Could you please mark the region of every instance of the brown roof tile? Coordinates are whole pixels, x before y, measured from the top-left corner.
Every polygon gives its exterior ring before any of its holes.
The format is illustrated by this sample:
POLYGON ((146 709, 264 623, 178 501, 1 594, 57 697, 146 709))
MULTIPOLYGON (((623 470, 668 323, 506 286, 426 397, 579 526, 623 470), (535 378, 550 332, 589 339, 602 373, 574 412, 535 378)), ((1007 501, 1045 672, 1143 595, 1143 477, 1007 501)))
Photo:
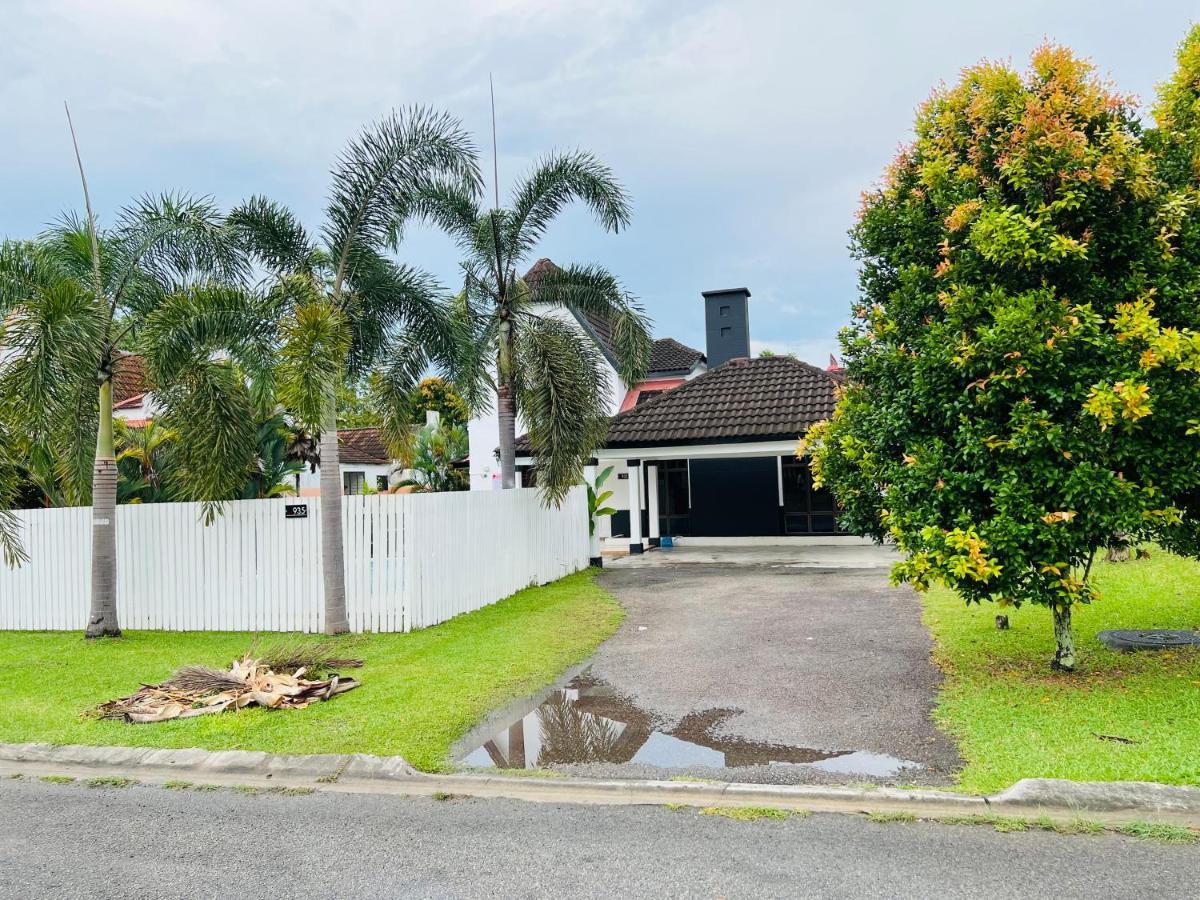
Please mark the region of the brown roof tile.
POLYGON ((338 429, 340 463, 376 465, 387 465, 391 461, 379 427, 367 427, 354 429, 338 429))
POLYGON ((145 361, 142 355, 127 353, 115 357, 113 361, 113 403, 120 403, 147 392, 150 388, 145 361))

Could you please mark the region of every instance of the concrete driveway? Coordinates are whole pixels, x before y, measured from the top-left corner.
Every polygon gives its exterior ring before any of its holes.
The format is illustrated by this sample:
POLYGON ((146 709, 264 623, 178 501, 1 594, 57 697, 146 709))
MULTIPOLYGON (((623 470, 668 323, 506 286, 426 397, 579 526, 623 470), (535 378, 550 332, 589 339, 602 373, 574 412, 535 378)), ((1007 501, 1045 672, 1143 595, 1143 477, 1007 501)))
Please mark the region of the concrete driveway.
POLYGON ((889 550, 860 546, 826 547, 679 548, 606 563, 599 582, 624 604, 628 616, 617 634, 600 647, 586 667, 543 696, 493 717, 464 744, 478 747, 467 764, 531 768, 540 764, 586 775, 660 778, 674 775, 765 782, 825 782, 946 783, 959 764, 953 742, 933 725, 929 716, 940 675, 930 662, 931 639, 921 623, 919 602, 912 590, 888 586, 889 550))

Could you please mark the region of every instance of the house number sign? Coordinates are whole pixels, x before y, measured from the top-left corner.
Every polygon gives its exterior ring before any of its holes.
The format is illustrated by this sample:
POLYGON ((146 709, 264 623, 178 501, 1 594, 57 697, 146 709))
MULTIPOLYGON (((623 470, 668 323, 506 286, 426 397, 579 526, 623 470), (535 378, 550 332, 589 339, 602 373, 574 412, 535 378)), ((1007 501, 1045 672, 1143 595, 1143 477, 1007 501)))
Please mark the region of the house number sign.
POLYGON ((300 519, 308 517, 308 508, 307 504, 285 504, 285 519, 300 519))

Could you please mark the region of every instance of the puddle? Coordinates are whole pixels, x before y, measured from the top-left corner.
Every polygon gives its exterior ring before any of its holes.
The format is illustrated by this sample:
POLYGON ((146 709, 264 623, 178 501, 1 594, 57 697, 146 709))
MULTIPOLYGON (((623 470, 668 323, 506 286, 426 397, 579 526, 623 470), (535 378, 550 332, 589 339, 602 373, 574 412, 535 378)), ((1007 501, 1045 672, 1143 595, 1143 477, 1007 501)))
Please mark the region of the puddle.
POLYGON ((773 766, 805 766, 836 774, 887 777, 897 774, 903 769, 922 769, 919 763, 863 751, 830 751, 751 741, 716 734, 721 724, 741 711, 734 709, 714 709, 688 715, 669 731, 658 727, 652 716, 603 682, 584 673, 550 692, 536 708, 504 728, 477 737, 473 749, 459 760, 466 766, 527 769, 574 763, 637 763, 665 768, 773 766))

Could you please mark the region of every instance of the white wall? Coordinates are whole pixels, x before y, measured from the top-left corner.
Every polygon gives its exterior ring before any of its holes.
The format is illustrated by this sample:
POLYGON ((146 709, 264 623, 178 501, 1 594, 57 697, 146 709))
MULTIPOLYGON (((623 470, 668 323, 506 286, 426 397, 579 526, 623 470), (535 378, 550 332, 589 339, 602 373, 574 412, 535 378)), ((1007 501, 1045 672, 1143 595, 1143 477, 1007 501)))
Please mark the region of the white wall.
MULTIPOLYGON (((589 559, 586 496, 582 487, 573 490, 561 508, 543 508, 535 491, 343 497, 346 586, 352 630, 393 632, 428 626, 497 601, 529 585, 549 582, 586 567, 589 559)), ((285 506, 299 502, 294 498, 231 502, 211 527, 202 524, 199 504, 122 505, 117 510, 119 622, 126 629, 320 632, 323 628, 318 499, 305 499, 307 518, 285 519, 285 506)), ((82 630, 87 619, 90 576, 90 507, 17 511, 22 541, 31 559, 16 570, 0 565, 0 629, 82 630)))
MULTIPOLYGON (((381 476, 389 479, 389 485, 396 480, 397 471, 394 465, 378 465, 343 463, 339 467, 343 476, 349 472, 357 472, 363 474, 367 485, 372 489, 377 489, 377 478, 381 476)), ((314 473, 307 464, 299 477, 300 494, 304 496, 317 496, 319 492, 320 466, 314 473)))
MULTIPOLYGON (((472 490, 499 490, 499 463, 494 452, 499 444, 499 420, 495 407, 496 399, 493 393, 491 412, 471 419, 468 424, 470 463, 470 486, 472 490)), ((618 412, 627 390, 613 367, 604 360, 604 375, 609 387, 610 401, 608 415, 612 416, 618 412)), ((581 332, 585 333, 572 313, 560 308, 552 308, 543 305, 530 308, 536 314, 565 321, 581 332)), ((525 432, 525 426, 518 414, 516 433, 518 437, 525 432)))

